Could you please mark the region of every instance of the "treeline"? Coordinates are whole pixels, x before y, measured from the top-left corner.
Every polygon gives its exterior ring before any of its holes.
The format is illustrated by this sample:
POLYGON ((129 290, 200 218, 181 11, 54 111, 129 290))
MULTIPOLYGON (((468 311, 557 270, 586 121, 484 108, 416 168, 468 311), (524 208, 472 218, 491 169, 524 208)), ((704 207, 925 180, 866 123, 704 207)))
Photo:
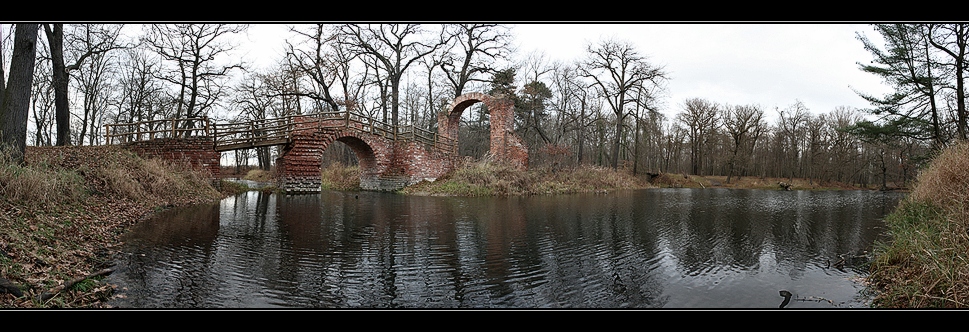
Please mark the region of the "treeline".
MULTIPOLYGON (((27 24, 2 27, 2 54, 14 54, 13 36, 21 26, 39 30, 28 107, 23 111, 29 124, 22 138, 30 145, 101 145, 104 124, 205 116, 219 122, 243 121, 341 109, 362 113, 397 126, 412 125, 436 132, 437 117, 456 96, 472 91, 510 97, 516 104, 516 130, 529 146, 533 166, 565 168, 585 163, 629 170, 635 174, 656 173, 803 178, 822 183, 832 181, 883 187, 904 185, 932 152, 966 135, 964 77, 966 24, 895 24, 874 26, 886 44, 880 46, 859 34, 859 45, 872 53, 875 61, 859 64, 859 69, 882 77, 895 91, 882 97, 857 92, 871 102, 871 108, 856 109, 846 105, 832 110, 813 110, 796 99, 786 106, 728 105, 700 97, 664 103, 669 73, 640 53, 636 46, 624 40, 605 39, 589 43, 582 58, 555 62, 542 53, 521 54, 515 49, 513 27, 499 24, 303 24, 287 26, 288 33, 278 39, 283 52, 271 67, 255 67, 241 54, 250 26, 222 24, 27 24)), ((481 159, 489 149, 489 111, 479 103, 462 116, 460 148, 462 154, 481 159)), ((235 160, 269 169, 278 151, 274 148, 235 151, 235 160)), ((325 152, 325 162, 356 162, 350 148, 339 144, 325 152)))

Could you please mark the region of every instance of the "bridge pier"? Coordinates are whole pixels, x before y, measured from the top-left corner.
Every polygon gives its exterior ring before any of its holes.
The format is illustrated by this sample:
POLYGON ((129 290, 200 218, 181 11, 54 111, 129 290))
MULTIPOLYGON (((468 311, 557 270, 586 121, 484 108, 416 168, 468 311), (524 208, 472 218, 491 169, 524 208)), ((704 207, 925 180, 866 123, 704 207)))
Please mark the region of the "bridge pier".
POLYGON ((391 192, 400 190, 413 183, 409 177, 405 176, 378 176, 370 178, 361 178, 361 182, 360 185, 362 190, 375 191, 386 191, 391 192))

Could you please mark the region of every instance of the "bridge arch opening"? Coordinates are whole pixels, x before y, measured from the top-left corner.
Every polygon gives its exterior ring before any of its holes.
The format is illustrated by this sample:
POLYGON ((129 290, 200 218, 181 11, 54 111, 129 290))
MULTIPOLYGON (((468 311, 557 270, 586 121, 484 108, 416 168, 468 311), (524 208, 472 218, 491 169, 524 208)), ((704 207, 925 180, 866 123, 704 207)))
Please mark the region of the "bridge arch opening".
POLYGON ((346 189, 359 188, 364 183, 377 177, 379 172, 374 149, 366 142, 358 137, 346 135, 337 137, 331 142, 323 147, 321 162, 321 186, 325 188, 329 187, 333 189, 346 189), (358 176, 353 175, 358 172, 358 176))
POLYGON ((334 140, 323 152, 322 159, 322 164, 325 166, 335 164, 345 167, 351 167, 359 165, 356 152, 346 144, 338 140, 334 140))

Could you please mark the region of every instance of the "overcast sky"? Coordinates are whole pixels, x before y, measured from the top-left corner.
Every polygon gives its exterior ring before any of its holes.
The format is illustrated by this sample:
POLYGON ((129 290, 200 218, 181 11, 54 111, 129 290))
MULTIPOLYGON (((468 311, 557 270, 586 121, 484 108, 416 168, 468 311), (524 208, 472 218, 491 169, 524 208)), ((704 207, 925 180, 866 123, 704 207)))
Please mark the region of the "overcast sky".
MULTIPOLYGON (((717 103, 733 105, 759 104, 769 117, 776 115, 775 107, 783 109, 800 100, 814 114, 829 112, 838 106, 861 108, 870 106, 851 89, 878 94, 889 91, 876 76, 859 71, 858 62, 869 63, 871 56, 856 38, 856 33, 861 33, 874 40, 880 40, 878 34, 867 24, 814 23, 810 24, 735 24, 684 23, 664 24, 599 24, 579 23, 557 24, 529 24, 515 24, 512 31, 521 54, 536 51, 545 52, 550 59, 566 62, 584 57, 586 45, 609 37, 631 42, 651 63, 663 66, 670 75, 664 108, 667 115, 680 112, 684 99, 698 97, 717 103)), ((276 56, 282 42, 279 38, 281 29, 253 26, 252 42, 270 44, 249 55, 258 62, 260 57, 276 56)))

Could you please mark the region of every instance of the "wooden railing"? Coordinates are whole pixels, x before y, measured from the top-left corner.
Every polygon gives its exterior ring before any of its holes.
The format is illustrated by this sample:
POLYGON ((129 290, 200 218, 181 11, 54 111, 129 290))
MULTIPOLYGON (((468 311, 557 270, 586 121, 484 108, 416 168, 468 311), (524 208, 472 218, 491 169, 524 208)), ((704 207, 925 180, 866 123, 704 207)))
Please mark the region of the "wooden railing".
POLYGON ((113 124, 105 125, 105 135, 107 144, 116 144, 161 138, 179 138, 201 136, 212 137, 216 151, 225 151, 289 143, 293 131, 312 128, 325 129, 345 129, 377 135, 388 139, 414 141, 447 151, 455 151, 458 142, 449 138, 441 137, 436 133, 409 125, 396 128, 391 125, 362 114, 343 111, 337 112, 323 112, 305 115, 293 115, 279 118, 263 119, 242 122, 218 123, 211 123, 208 118, 157 120, 123 124, 113 124), (205 125, 200 128, 192 128, 193 123, 185 124, 189 121, 200 121, 205 125))
POLYGON ((110 145, 147 140, 158 138, 167 138, 206 137, 210 135, 210 124, 209 119, 205 117, 199 118, 169 119, 144 121, 138 122, 119 124, 105 124, 105 134, 106 144, 110 145), (196 128, 196 124, 202 125, 196 128))

